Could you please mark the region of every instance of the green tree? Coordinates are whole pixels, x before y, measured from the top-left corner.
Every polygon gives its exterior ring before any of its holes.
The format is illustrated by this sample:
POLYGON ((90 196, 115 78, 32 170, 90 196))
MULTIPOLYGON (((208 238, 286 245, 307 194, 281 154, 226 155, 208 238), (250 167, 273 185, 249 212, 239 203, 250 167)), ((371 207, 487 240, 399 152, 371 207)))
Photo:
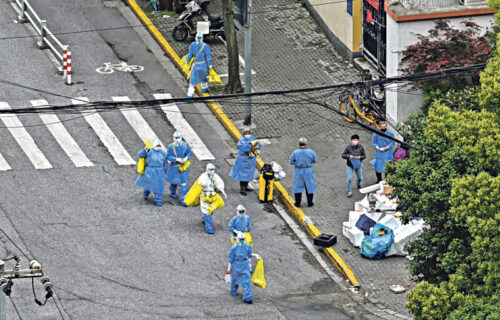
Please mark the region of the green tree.
POLYGON ((407 249, 413 259, 409 261, 410 272, 421 280, 436 283, 448 280, 449 275, 455 273, 461 262, 471 254, 471 240, 466 221, 453 221, 450 216, 450 200, 453 179, 466 175, 476 175, 483 170, 495 177, 500 170, 500 126, 492 113, 485 111, 477 112, 471 111, 457 112, 436 103, 431 108, 428 115, 412 118, 415 126, 425 118, 426 123, 423 130, 418 128, 407 129, 416 135, 410 139, 418 148, 408 160, 399 162, 389 168, 388 182, 395 188, 394 193, 399 199, 399 206, 406 220, 416 217, 423 217, 430 227, 418 239, 408 244, 407 249))
POLYGON ((500 290, 500 214, 497 210, 500 206, 500 177, 492 177, 488 173, 482 172, 475 176, 468 176, 454 179, 450 199, 450 217, 453 222, 461 225, 466 224, 471 239, 469 255, 459 262, 456 272, 449 276, 449 280, 436 284, 425 282, 417 284, 413 291, 408 295, 409 299, 407 306, 410 312, 414 314, 417 320, 428 320, 451 319, 455 320, 486 319, 500 319, 500 308, 498 294, 500 290))

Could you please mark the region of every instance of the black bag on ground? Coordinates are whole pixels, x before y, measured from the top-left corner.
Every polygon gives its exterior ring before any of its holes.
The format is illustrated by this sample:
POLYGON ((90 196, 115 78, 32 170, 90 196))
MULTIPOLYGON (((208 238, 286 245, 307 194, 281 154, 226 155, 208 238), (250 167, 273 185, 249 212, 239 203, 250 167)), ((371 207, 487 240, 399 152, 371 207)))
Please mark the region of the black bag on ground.
POLYGON ((377 223, 374 221, 364 214, 363 214, 357 221, 355 226, 359 229, 363 231, 365 236, 368 236, 370 233, 370 228, 371 228, 377 223))

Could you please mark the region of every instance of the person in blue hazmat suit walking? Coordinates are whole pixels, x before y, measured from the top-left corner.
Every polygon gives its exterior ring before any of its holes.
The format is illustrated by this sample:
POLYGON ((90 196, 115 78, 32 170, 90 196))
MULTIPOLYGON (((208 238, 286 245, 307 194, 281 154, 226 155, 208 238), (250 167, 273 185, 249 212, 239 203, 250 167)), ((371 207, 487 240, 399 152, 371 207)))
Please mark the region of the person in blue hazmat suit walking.
POLYGON ((180 195, 179 193, 180 204, 185 207, 187 206, 184 200, 189 188, 188 189, 189 175, 189 167, 183 172, 179 172, 179 167, 185 164, 192 156, 191 148, 187 142, 182 141, 182 134, 177 130, 173 135, 173 143, 168 146, 167 153, 168 168, 167 175, 167 180, 169 181, 170 185, 169 189, 171 198, 176 199, 177 186, 180 186, 180 195))
MULTIPOLYGON (((378 134, 374 134, 372 140, 372 144, 376 151, 375 154, 374 168, 376 173, 377 183, 382 181, 382 173, 385 172, 385 164, 393 160, 393 150, 395 143, 394 141, 386 137, 382 136, 378 134)), ((386 135, 394 138, 394 133, 390 132, 392 131, 387 130, 387 124, 383 121, 379 126, 380 130, 386 135)))
POLYGON ((307 139, 303 137, 299 139, 299 148, 292 153, 289 163, 295 166, 293 184, 293 191, 295 195, 295 206, 300 208, 301 204, 302 194, 305 190, 307 198, 308 207, 312 207, 314 205, 313 200, 313 195, 316 191, 316 180, 313 167, 312 165, 317 162, 317 155, 315 151, 307 147, 307 139))
POLYGON ((247 243, 245 243, 245 235, 240 231, 237 237, 237 243, 233 245, 228 255, 231 268, 231 285, 230 294, 237 297, 238 291, 238 287, 242 285, 243 291, 243 302, 251 304, 253 301, 252 297, 251 274, 251 269, 250 260, 252 256, 252 247, 247 243))
POLYGON ((154 147, 152 149, 146 148, 142 149, 138 153, 139 158, 146 158, 144 174, 139 176, 135 183, 138 186, 144 188, 143 197, 146 201, 152 191, 154 194, 154 201, 157 206, 162 206, 162 198, 164 190, 165 180, 165 176, 167 168, 167 154, 161 147, 161 141, 157 138, 154 143, 154 147))
POLYGON ((237 211, 237 215, 233 217, 230 221, 228 225, 228 230, 233 233, 233 237, 236 238, 240 231, 241 232, 251 232, 252 228, 252 224, 251 219, 246 213, 246 209, 242 204, 238 205, 236 211, 237 211))
POLYGON ((208 91, 208 82, 209 70, 212 69, 212 55, 211 50, 209 45, 203 42, 203 35, 200 31, 196 35, 195 41, 191 44, 189 48, 189 52, 186 59, 188 63, 194 58, 193 64, 191 70, 191 74, 187 97, 190 98, 193 96, 195 90, 194 86, 201 83, 201 92, 204 93, 208 91))
POLYGON ((245 196, 247 195, 246 191, 249 191, 248 187, 248 183, 254 179, 254 175, 256 167, 256 156, 252 153, 261 149, 261 143, 253 144, 251 143, 257 140, 256 136, 251 135, 250 128, 243 128, 243 136, 239 140, 237 144, 238 150, 239 150, 237 158, 230 172, 230 177, 234 178, 235 180, 240 181, 240 193, 245 196))

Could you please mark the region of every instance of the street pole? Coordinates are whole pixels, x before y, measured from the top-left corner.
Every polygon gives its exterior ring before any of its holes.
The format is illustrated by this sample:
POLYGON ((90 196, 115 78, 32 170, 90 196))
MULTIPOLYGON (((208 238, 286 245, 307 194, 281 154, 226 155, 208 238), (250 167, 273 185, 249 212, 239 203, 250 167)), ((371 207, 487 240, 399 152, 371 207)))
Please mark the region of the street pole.
MULTIPOLYGON (((252 35, 251 31, 252 19, 252 0, 247 0, 246 16, 245 21, 245 75, 245 88, 244 92, 247 94, 251 94, 251 55, 252 35)), ((251 97, 247 95, 246 100, 246 111, 245 118, 243 124, 247 126, 251 124, 251 97)))
MULTIPOLYGON (((0 320, 6 320, 6 299, 3 290, 0 290, 0 320)), ((4 273, 5 267, 5 262, 2 260, 0 260, 0 275, 4 273)))

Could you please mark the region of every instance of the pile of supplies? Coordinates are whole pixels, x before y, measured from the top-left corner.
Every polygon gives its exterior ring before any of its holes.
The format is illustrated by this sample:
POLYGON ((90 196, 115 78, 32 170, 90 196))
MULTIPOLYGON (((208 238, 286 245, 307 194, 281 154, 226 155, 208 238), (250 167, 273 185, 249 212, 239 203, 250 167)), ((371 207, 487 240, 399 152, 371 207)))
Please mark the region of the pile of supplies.
POLYGON ((411 241, 420 235, 423 231, 425 221, 420 218, 414 218, 407 224, 401 224, 402 213, 397 211, 397 198, 390 198, 391 188, 383 181, 378 184, 361 189, 360 192, 367 195, 360 201, 355 203, 354 211, 349 211, 349 221, 343 222, 343 235, 348 238, 355 247, 360 247, 360 251, 363 256, 367 258, 380 258, 393 255, 406 256, 407 252, 404 249, 405 244, 411 241))

